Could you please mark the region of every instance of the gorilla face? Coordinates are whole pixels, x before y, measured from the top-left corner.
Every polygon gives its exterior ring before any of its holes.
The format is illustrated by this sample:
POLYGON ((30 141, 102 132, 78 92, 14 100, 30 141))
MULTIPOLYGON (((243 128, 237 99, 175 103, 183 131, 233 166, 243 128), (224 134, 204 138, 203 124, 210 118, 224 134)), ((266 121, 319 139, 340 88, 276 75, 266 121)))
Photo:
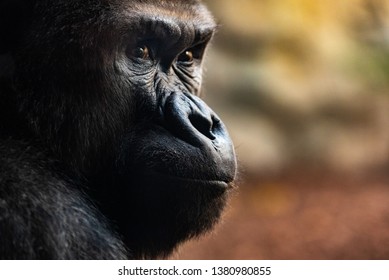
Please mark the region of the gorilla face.
POLYGON ((154 257, 168 254, 180 242, 210 229, 220 216, 236 172, 236 164, 233 145, 221 120, 198 96, 202 78, 202 62, 205 50, 215 30, 214 20, 204 6, 197 1, 170 1, 57 0, 53 1, 37 0, 28 21, 28 29, 17 38, 9 38, 8 46, 17 45, 11 52, 14 60, 13 85, 16 97, 16 111, 24 130, 21 134, 34 139, 60 163, 68 177, 82 179, 88 193, 122 236, 135 257, 154 257))

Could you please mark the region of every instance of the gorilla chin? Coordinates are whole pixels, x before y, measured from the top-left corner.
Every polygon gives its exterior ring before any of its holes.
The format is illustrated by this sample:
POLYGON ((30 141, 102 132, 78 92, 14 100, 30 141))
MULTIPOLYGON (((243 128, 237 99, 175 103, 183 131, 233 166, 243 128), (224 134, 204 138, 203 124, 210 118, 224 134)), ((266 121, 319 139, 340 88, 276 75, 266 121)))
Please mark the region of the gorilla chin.
POLYGON ((127 242, 133 250, 136 258, 148 258, 165 257, 171 253, 180 243, 190 238, 196 237, 212 229, 220 218, 226 203, 230 189, 229 185, 224 182, 186 179, 169 176, 159 173, 146 173, 139 176, 141 177, 132 184, 142 185, 142 192, 127 189, 126 197, 131 199, 127 202, 132 208, 127 210, 130 214, 122 224, 126 225, 125 234, 127 242), (175 236, 175 240, 173 243, 171 236, 175 236), (140 210, 143 215, 138 215, 140 210), (152 205, 152 208, 147 206, 152 205))

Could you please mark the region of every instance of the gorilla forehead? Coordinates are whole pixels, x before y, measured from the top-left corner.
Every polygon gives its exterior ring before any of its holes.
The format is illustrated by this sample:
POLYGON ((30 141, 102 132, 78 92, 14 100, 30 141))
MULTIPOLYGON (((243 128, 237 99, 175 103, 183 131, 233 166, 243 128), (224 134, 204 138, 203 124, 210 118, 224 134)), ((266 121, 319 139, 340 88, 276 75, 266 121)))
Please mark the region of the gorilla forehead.
POLYGON ((182 1, 174 0, 155 1, 147 0, 127 0, 123 1, 113 0, 116 2, 125 10, 129 10, 132 12, 136 11, 140 11, 143 13, 150 13, 150 15, 161 16, 172 16, 176 18, 179 17, 183 20, 201 22, 208 25, 213 23, 213 17, 203 4, 199 1, 186 1, 183 3, 182 1))
POLYGON ((209 39, 216 27, 216 25, 212 17, 204 6, 194 1, 191 3, 197 3, 196 5, 186 3, 184 8, 180 6, 176 8, 175 5, 176 1, 160 1, 158 5, 154 5, 148 1, 143 1, 134 5, 127 5, 122 9, 123 13, 124 21, 118 24, 119 26, 123 24, 131 27, 128 33, 134 34, 136 33, 163 40, 165 44, 169 42, 169 45, 173 45, 178 42, 182 44, 191 44, 195 41, 200 42, 209 39))
POLYGON ((139 1, 141 0, 132 1, 126 0, 128 1, 120 1, 121 10, 127 11, 126 17, 133 18, 141 17, 158 20, 163 19, 170 20, 180 25, 186 25, 191 24, 200 28, 215 28, 216 25, 212 16, 206 7, 198 1, 188 1, 183 4, 182 2, 174 0, 162 1, 139 1))
MULTIPOLYGON (((37 6, 36 11, 35 22, 39 25, 43 24, 44 26, 49 27, 50 33, 62 33, 64 25, 69 30, 75 29, 77 32, 67 32, 67 35, 87 38, 85 41, 93 42, 96 37, 96 32, 109 37, 116 36, 111 32, 115 30, 116 35, 121 36, 125 33, 136 34, 133 32, 147 33, 147 28, 152 29, 154 34, 162 36, 167 35, 172 42, 175 38, 178 40, 185 40, 180 36, 183 34, 187 35, 194 34, 198 36, 207 36, 213 32, 217 26, 212 15, 208 10, 200 1, 194 0, 187 1, 169 0, 88 0, 81 1, 75 0, 36 0, 37 6), (93 32, 88 32, 79 34, 79 29, 94 30, 93 32)), ((200 41, 203 38, 195 38, 200 41)))
POLYGON ((81 1, 77 0, 36 0, 30 2, 29 5, 39 4, 46 9, 55 9, 56 7, 60 7, 62 11, 71 10, 73 14, 77 14, 77 9, 81 9, 84 11, 83 16, 86 16, 85 11, 89 10, 93 10, 101 12, 109 9, 113 9, 121 12, 124 11, 130 11, 132 14, 138 12, 147 14, 148 13, 158 16, 159 15, 179 17, 183 20, 190 20, 198 22, 203 21, 204 24, 211 24, 214 22, 213 17, 206 7, 199 1, 195 0, 189 0, 184 2, 179 0, 85 0, 81 1), (105 10, 100 8, 105 7, 105 10))

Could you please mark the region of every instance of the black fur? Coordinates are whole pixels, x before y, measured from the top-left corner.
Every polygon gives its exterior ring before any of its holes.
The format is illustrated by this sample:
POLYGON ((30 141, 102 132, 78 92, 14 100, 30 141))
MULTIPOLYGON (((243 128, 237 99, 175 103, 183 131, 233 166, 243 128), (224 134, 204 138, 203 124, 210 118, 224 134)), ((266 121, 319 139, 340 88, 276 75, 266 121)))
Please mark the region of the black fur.
POLYGON ((234 179, 236 166, 232 144, 222 122, 197 96, 201 83, 201 63, 204 50, 213 33, 215 25, 211 15, 199 1, 105 0, 1 0, 0 5, 0 259, 112 259, 165 257, 181 242, 209 230, 219 218, 234 179))

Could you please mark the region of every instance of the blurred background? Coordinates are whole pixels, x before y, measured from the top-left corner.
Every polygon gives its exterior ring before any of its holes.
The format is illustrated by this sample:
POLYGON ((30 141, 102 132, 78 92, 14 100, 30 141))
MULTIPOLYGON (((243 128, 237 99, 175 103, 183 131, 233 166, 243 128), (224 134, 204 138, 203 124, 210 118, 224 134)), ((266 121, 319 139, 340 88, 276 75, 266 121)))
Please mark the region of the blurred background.
POLYGON ((178 259, 389 259, 389 0, 324 1, 298 0, 208 0, 206 2, 221 26, 207 57, 204 87, 204 98, 225 122, 234 141, 240 165, 238 188, 233 195, 222 222, 212 234, 185 244, 173 258, 178 259))

